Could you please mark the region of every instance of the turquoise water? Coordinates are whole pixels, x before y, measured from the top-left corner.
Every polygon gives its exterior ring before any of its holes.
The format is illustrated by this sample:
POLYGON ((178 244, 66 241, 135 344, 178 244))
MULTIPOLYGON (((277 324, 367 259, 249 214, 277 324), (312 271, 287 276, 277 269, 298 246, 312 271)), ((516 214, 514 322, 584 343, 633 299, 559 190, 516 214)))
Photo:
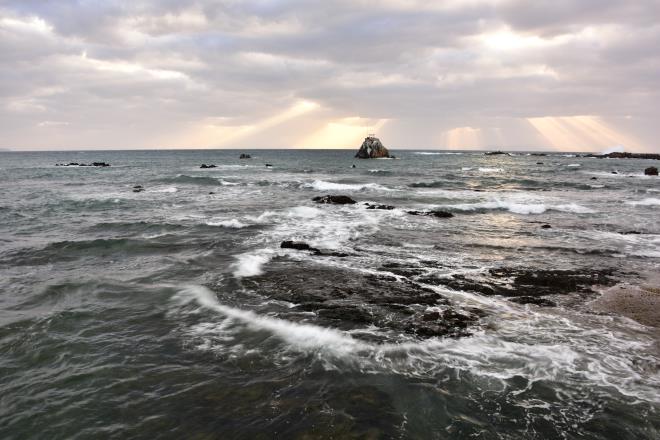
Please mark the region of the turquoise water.
POLYGON ((238 160, 239 151, 151 151, 0 153, 0 438, 508 438, 655 439, 660 429, 660 361, 652 330, 625 318, 593 312, 588 305, 599 291, 546 295, 557 307, 515 303, 510 298, 438 280, 493 282, 493 270, 505 268, 529 271, 611 271, 613 280, 637 283, 642 273, 657 272, 660 259, 660 180, 642 174, 651 161, 581 158, 563 154, 499 156, 396 151, 397 160, 356 160, 350 151, 251 150, 252 160, 238 160), (426 326, 434 313, 467 315, 465 326, 431 334, 426 326), (359 202, 354 205, 319 205, 310 199, 324 194, 345 194, 359 202), (279 248, 283 240, 305 241, 330 256, 279 248), (55 163, 107 161, 111 168, 55 167, 55 163), (409 215, 408 210, 452 212, 448 219, 409 215), (365 202, 395 206, 390 210, 367 209, 365 202), (201 163, 218 165, 212 169, 199 169, 201 163))

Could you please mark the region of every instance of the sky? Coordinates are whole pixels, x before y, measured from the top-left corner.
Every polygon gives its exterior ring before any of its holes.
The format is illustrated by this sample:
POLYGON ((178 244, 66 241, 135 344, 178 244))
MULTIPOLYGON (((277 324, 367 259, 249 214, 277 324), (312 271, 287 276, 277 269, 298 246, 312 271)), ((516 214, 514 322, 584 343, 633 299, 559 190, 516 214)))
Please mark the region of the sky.
POLYGON ((255 1, 167 0, 0 0, 0 147, 16 150, 51 149, 217 148, 357 148, 367 134, 374 133, 391 148, 598 151, 613 149, 660 153, 660 0, 457 0, 435 1, 413 0, 259 0, 255 1))

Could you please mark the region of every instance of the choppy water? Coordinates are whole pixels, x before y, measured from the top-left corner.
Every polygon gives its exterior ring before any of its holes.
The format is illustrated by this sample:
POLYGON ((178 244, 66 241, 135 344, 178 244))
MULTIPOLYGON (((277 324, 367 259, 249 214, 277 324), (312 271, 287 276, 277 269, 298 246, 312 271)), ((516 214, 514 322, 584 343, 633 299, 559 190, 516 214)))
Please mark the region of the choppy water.
POLYGON ((642 174, 649 161, 588 159, 562 156, 494 156, 398 151, 399 160, 355 160, 350 151, 252 151, 252 160, 239 160, 237 151, 0 153, 0 438, 505 438, 653 439, 660 437, 660 361, 651 330, 626 318, 593 313, 588 307, 589 295, 557 295, 558 308, 518 304, 505 298, 423 283, 428 277, 480 276, 495 268, 596 270, 615 269, 619 279, 635 282, 636 274, 657 271, 660 260, 660 180, 642 174), (422 337, 410 327, 422 313, 447 310, 480 311, 465 337, 422 337), (323 250, 348 253, 348 257, 324 256, 279 248, 283 240, 300 240, 323 250), (355 205, 318 205, 310 199, 323 194, 346 194, 361 202, 355 205), (408 215, 407 210, 442 209, 456 214, 450 220, 408 215), (110 168, 54 167, 55 162, 111 162, 110 168), (396 205, 394 210, 368 210, 363 201, 396 205), (200 170, 200 163, 218 164, 216 169, 200 170), (133 193, 133 185, 144 185, 145 192, 133 193))

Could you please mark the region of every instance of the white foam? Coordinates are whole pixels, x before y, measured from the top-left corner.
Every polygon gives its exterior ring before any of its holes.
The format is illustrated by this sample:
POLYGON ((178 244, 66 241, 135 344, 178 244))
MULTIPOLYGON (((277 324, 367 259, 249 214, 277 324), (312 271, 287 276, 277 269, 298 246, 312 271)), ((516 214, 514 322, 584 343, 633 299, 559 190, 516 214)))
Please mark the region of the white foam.
MULTIPOLYGON (((376 344, 357 340, 350 333, 306 323, 297 323, 221 304, 213 292, 201 286, 191 286, 181 290, 176 297, 182 306, 193 302, 205 309, 214 311, 226 318, 220 322, 202 322, 190 327, 189 332, 195 337, 213 340, 197 345, 197 348, 214 350, 220 345, 237 346, 236 342, 230 333, 240 330, 234 324, 253 331, 267 331, 284 343, 284 350, 311 352, 330 369, 355 367, 361 372, 378 374, 384 372, 411 376, 434 377, 439 372, 450 368, 501 381, 522 376, 531 382, 545 380, 569 384, 574 389, 597 386, 617 389, 622 394, 653 402, 660 402, 660 378, 643 370, 640 364, 657 362, 657 358, 650 354, 654 343, 642 327, 629 320, 618 323, 615 318, 580 314, 574 311, 538 309, 514 304, 494 298, 489 300, 508 304, 502 316, 491 321, 490 331, 476 331, 470 338, 433 338, 422 341, 404 339, 399 343, 376 344)), ((244 352, 253 352, 245 347, 244 352)))
POLYGON ((210 226, 219 226, 227 228, 232 228, 237 229, 244 228, 250 226, 247 224, 243 223, 236 219, 229 219, 231 220, 213 221, 207 222, 206 224, 210 226))
POLYGON ((568 167, 574 168, 581 167, 581 164, 574 163, 566 165, 568 167))
POLYGON ((219 183, 223 186, 235 186, 239 185, 239 183, 231 182, 227 181, 223 179, 219 179, 219 183))
POLYGON ((320 209, 313 207, 303 206, 299 206, 290 209, 287 214, 291 217, 296 217, 310 219, 320 215, 324 212, 320 209))
POLYGON ((311 183, 304 184, 305 186, 310 187, 316 190, 321 191, 343 191, 341 190, 350 191, 373 190, 386 191, 393 191, 393 189, 386 187, 376 183, 354 184, 345 184, 341 183, 331 182, 320 180, 316 180, 311 183))
POLYGON ((634 206, 655 206, 660 205, 660 199, 656 198, 645 198, 645 199, 637 201, 629 201, 625 202, 626 204, 634 206))
POLYGON ((191 296, 199 305, 222 314, 234 320, 239 321, 254 330, 264 330, 272 333, 291 346, 301 350, 308 350, 327 349, 339 354, 347 354, 369 348, 368 345, 354 339, 347 333, 332 329, 309 324, 295 323, 285 320, 258 315, 251 311, 234 308, 220 304, 212 291, 200 286, 190 286, 182 290, 182 294, 191 296))
POLYGON ((238 278, 256 276, 263 273, 262 267, 273 257, 273 251, 268 249, 262 249, 257 251, 241 254, 236 256, 237 261, 233 264, 234 270, 233 275, 238 278))
POLYGON ((491 201, 479 203, 465 204, 447 205, 446 207, 464 211, 471 211, 483 209, 490 210, 506 210, 513 213, 526 215, 533 214, 541 214, 549 210, 574 213, 593 213, 591 209, 572 203, 570 204, 548 205, 544 203, 525 203, 508 200, 495 199, 491 201))
POLYGON ((168 188, 156 189, 151 191, 151 192, 162 193, 174 193, 178 191, 178 188, 176 187, 166 187, 168 188))
POLYGON ((469 171, 473 169, 472 167, 462 167, 461 170, 464 171, 469 171))
POLYGON ((498 173, 503 172, 503 169, 501 168, 479 167, 478 170, 483 173, 498 173))

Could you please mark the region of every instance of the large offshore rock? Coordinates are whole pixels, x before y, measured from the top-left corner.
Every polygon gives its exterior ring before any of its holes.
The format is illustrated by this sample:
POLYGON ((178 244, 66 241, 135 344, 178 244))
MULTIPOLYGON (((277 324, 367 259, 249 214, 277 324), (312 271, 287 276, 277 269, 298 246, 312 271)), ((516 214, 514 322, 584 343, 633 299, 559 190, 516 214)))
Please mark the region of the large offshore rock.
POLYGON ((370 136, 366 137, 358 152, 356 153, 355 157, 363 159, 378 158, 387 158, 391 157, 387 148, 383 146, 383 145, 379 139, 375 137, 370 136))

